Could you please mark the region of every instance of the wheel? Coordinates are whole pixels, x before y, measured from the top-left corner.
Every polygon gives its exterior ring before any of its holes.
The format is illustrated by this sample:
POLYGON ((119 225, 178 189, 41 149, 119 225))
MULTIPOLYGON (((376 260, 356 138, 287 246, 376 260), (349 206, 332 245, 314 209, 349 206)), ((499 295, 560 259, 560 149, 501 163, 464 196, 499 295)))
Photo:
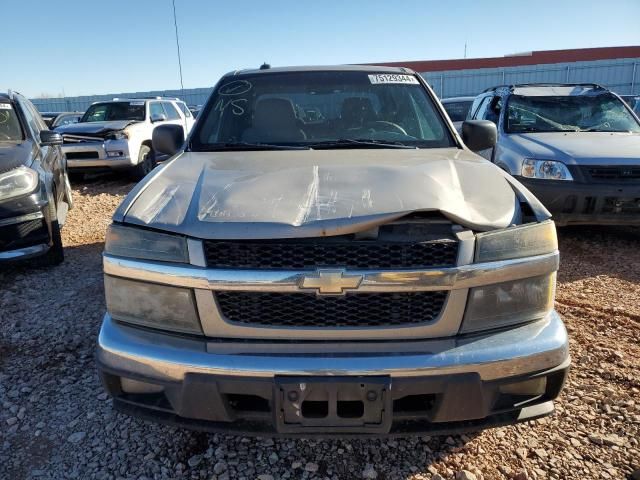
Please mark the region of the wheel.
POLYGON ((56 206, 51 204, 50 208, 51 214, 51 230, 52 244, 47 253, 42 256, 35 258, 34 261, 38 267, 46 267, 58 265, 62 263, 64 259, 64 252, 60 228, 57 217, 56 206))
POLYGON ((138 160, 138 164, 132 168, 132 174, 135 179, 139 180, 143 178, 152 171, 156 164, 155 160, 155 156, 152 151, 150 147, 146 145, 142 145, 139 152, 138 160))

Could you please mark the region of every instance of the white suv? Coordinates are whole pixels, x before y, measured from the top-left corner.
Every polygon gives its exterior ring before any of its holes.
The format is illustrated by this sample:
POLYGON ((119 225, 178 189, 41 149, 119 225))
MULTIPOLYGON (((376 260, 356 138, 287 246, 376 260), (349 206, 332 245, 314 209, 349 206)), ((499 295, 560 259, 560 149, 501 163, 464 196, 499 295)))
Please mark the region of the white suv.
POLYGON ((158 159, 153 149, 151 140, 153 131, 157 125, 175 124, 183 127, 185 135, 189 133, 194 122, 194 118, 184 102, 176 98, 155 97, 140 99, 125 99, 115 98, 111 101, 96 102, 89 107, 78 123, 61 127, 56 130, 62 134, 64 140, 63 149, 66 155, 68 169, 77 178, 85 173, 109 169, 128 169, 138 178, 142 178, 153 169, 158 159))

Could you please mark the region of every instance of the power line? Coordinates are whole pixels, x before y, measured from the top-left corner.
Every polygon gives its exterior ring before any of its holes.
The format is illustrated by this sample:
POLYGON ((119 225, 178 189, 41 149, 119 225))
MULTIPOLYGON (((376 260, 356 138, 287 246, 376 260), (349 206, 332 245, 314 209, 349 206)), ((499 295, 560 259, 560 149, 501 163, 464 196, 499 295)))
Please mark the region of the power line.
POLYGON ((177 20, 176 15, 175 0, 172 0, 173 8, 173 12, 175 32, 176 41, 178 58, 180 80, 182 96, 184 99, 184 91, 183 78, 181 60, 181 51, 180 49, 179 38, 177 20))

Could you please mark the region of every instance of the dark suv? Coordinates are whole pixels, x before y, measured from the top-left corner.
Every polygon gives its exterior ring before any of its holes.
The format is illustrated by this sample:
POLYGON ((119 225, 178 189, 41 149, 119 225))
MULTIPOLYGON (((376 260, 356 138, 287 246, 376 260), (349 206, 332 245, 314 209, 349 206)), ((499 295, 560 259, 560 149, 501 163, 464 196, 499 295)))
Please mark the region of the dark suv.
POLYGON ((497 125, 498 135, 496 147, 479 153, 513 175, 539 198, 552 213, 556 224, 614 224, 619 225, 640 224, 640 122, 621 98, 602 86, 591 84, 529 84, 494 87, 476 97, 469 118, 491 120, 497 125))
POLYGON ((20 94, 9 92, 8 94, 0 93, 0 262, 38 256, 38 264, 53 265, 61 263, 64 257, 60 229, 72 204, 71 192, 67 175, 65 158, 60 147, 62 140, 60 134, 50 131, 32 103, 20 94))

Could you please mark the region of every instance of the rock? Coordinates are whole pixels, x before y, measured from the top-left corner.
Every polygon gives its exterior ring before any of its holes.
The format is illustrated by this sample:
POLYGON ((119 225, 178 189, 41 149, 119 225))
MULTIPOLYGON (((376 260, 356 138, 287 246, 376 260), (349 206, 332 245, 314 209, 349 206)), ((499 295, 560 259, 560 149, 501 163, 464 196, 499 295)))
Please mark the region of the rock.
POLYGON ((313 462, 308 462, 305 466, 305 471, 313 473, 317 472, 319 468, 318 464, 313 462))
POLYGON ((378 476, 378 474, 371 464, 367 464, 364 469, 362 473, 362 478, 367 479, 376 479, 378 476))
POLYGON ((605 444, 611 446, 613 445, 621 447, 625 445, 625 439, 615 434, 611 434, 603 437, 602 439, 604 443, 605 444))
POLYGON ((188 462, 187 462, 190 467, 193 468, 197 466, 201 463, 203 457, 201 456, 203 455, 194 455, 188 459, 188 462))
POLYGON ((295 461, 291 464, 291 468, 295 470, 296 469, 300 468, 302 465, 303 464, 299 461, 295 461))
POLYGON ((521 458, 522 460, 526 460, 528 456, 528 450, 525 448, 517 448, 516 451, 517 456, 521 458))
POLYGON ((227 470, 227 466, 226 462, 225 462, 221 460, 221 461, 216 462, 213 469, 215 474, 219 475, 227 470))
POLYGON ((431 480, 446 480, 440 474, 436 473, 437 474, 432 475, 431 480))
POLYGON ((18 421, 18 418, 14 417, 11 417, 7 419, 6 422, 9 426, 15 425, 18 421))
POLYGON ((67 439, 70 442, 75 444, 81 442, 86 436, 86 432, 76 432, 70 435, 67 439))
POLYGON ((541 448, 538 448, 534 450, 534 451, 537 456, 542 459, 546 458, 548 456, 547 451, 541 448))
POLYGON ((529 477, 526 471, 518 471, 512 478, 512 480, 528 480, 529 477))
POLYGON ((274 478, 272 475, 268 474, 261 474, 257 476, 257 479, 260 480, 274 480, 274 478))
POLYGON ((472 473, 466 470, 463 470, 456 473, 455 480, 477 480, 477 476, 472 473))

